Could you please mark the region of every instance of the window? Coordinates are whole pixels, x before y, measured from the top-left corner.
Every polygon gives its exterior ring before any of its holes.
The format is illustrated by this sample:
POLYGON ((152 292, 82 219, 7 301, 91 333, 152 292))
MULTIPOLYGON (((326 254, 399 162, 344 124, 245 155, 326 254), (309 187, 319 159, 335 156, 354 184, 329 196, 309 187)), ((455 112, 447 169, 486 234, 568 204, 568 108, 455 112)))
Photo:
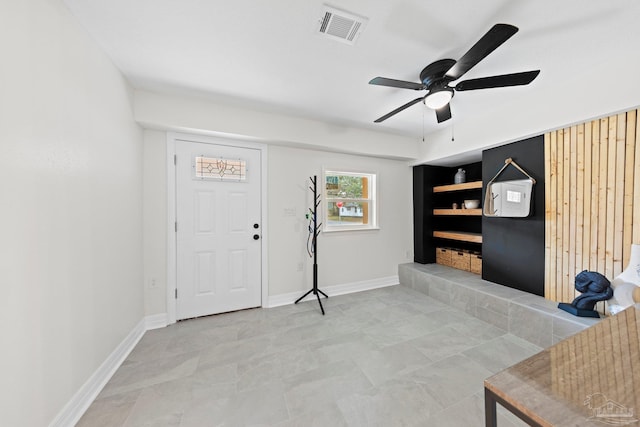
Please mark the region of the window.
POLYGON ((324 196, 325 216, 324 227, 325 231, 355 230, 362 229, 372 229, 377 228, 376 197, 376 174, 326 170, 324 174, 325 189, 324 196))

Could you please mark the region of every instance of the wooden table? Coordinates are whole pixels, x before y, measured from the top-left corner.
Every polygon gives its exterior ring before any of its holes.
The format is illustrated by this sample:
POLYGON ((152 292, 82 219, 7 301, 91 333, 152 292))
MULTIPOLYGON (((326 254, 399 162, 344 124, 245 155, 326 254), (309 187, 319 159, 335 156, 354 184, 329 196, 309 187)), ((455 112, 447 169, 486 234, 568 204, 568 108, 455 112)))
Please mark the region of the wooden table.
POLYGON ((496 401, 530 425, 535 426, 588 426, 625 425, 640 427, 640 420, 635 411, 640 410, 640 310, 633 306, 615 316, 609 317, 589 328, 485 380, 485 421, 487 427, 497 427, 496 412, 496 401))

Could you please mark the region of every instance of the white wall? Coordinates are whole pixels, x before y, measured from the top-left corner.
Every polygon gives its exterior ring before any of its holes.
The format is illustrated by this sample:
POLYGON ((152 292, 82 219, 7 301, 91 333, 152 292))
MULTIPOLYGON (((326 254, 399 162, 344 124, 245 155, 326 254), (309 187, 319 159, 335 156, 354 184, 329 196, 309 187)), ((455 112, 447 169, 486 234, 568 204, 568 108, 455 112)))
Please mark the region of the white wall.
POLYGON ((319 191, 323 194, 322 175, 323 168, 338 170, 372 172, 377 174, 380 230, 321 233, 318 239, 318 267, 320 288, 378 279, 397 275, 398 263, 410 262, 413 257, 412 192, 412 173, 406 162, 283 147, 269 147, 268 163, 269 273, 269 296, 306 291, 312 287, 312 260, 306 252, 307 228, 308 222, 304 215, 313 202, 310 187, 309 177, 317 174, 319 191), (303 264, 303 270, 298 272, 299 264, 303 264))
POLYGON ((144 191, 143 206, 143 227, 145 303, 145 311, 147 315, 162 314, 166 312, 167 278, 166 272, 167 268, 167 190, 166 145, 167 137, 165 132, 150 130, 144 130, 144 149, 143 172, 144 191))
MULTIPOLYGON (((419 159, 415 164, 425 163, 432 164, 458 165, 480 160, 482 150, 526 139, 533 136, 541 135, 549 131, 558 129, 627 111, 638 107, 637 100, 625 95, 615 102, 591 103, 573 103, 569 102, 562 108, 549 111, 535 111, 531 109, 522 109, 523 114, 504 121, 497 119, 495 123, 473 119, 455 124, 455 141, 451 142, 451 128, 445 129, 434 133, 427 136, 427 143, 423 145, 419 159)), ((640 93, 640 81, 637 88, 634 92, 628 92, 635 94, 640 93)))
POLYGON ((140 167, 142 163, 141 130, 132 119, 132 92, 121 75, 58 0, 3 1, 0 5, 0 51, 3 55, 0 70, 0 226, 2 230, 0 242, 0 334, 2 345, 0 353, 0 424, 8 426, 43 426, 48 424, 143 317, 142 268, 142 180, 140 167))
MULTIPOLYGON (((320 286, 349 284, 396 276, 398 263, 412 260, 412 211, 411 168, 403 161, 270 145, 267 162, 268 174, 267 203, 269 294, 270 298, 289 293, 306 291, 312 285, 312 262, 306 253, 307 224, 305 214, 311 202, 308 177, 315 174, 321 177, 323 167, 376 172, 379 176, 380 230, 324 234, 318 239, 320 286)), ((144 203, 145 307, 147 315, 166 313, 166 228, 166 132, 144 130, 144 177, 145 199, 144 203), (150 288, 151 279, 155 279, 156 287, 150 288)))
POLYGON ((200 98, 162 94, 147 91, 135 90, 135 119, 146 128, 167 129, 178 131, 214 132, 218 135, 244 138, 265 143, 313 149, 330 150, 337 152, 410 160, 418 157, 418 143, 416 139, 358 128, 330 124, 314 120, 223 104, 200 98))
POLYGON ((309 203, 305 180, 312 174, 321 175, 323 166, 372 170, 380 173, 381 229, 377 231, 328 234, 319 239, 321 286, 347 284, 397 275, 397 264, 412 260, 412 215, 411 170, 405 160, 417 158, 418 146, 414 139, 354 128, 329 125, 317 121, 226 105, 199 98, 163 94, 136 90, 134 118, 147 128, 144 132, 144 244, 145 310, 147 315, 166 313, 166 223, 166 130, 206 134, 268 144, 268 219, 269 297, 307 290, 311 283, 311 262, 305 254, 306 226, 304 215, 309 203), (284 216, 284 207, 295 209, 296 217, 284 216), (303 266, 302 272, 298 269, 300 262, 303 266), (150 287, 152 280, 156 286, 150 287))

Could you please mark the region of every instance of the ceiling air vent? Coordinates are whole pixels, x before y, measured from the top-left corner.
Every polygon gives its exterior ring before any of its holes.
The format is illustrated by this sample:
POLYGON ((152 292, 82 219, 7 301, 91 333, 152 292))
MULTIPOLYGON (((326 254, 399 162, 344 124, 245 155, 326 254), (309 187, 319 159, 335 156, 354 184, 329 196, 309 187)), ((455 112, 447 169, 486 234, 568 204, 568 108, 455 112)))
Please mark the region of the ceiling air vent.
POLYGON ((322 15, 318 23, 318 32, 332 39, 353 45, 364 29, 367 23, 368 19, 363 17, 328 6, 324 5, 322 9, 322 15))

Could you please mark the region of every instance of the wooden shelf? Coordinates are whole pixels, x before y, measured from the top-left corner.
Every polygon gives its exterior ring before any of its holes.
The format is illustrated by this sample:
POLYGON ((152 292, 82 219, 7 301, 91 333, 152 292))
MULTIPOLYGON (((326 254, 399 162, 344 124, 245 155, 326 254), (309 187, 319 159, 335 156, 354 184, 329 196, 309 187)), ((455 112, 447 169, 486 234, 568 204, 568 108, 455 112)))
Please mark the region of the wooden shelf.
POLYGON ((433 209, 433 215, 444 216, 482 216, 482 209, 476 209, 433 209))
POLYGON ((448 192, 465 190, 474 189, 482 189, 482 181, 474 181, 472 182, 468 182, 459 184, 455 184, 445 185, 433 187, 433 192, 435 193, 448 192))
POLYGON ((433 237, 467 242, 474 243, 482 243, 482 235, 479 233, 475 233, 455 231, 433 231, 433 237))

